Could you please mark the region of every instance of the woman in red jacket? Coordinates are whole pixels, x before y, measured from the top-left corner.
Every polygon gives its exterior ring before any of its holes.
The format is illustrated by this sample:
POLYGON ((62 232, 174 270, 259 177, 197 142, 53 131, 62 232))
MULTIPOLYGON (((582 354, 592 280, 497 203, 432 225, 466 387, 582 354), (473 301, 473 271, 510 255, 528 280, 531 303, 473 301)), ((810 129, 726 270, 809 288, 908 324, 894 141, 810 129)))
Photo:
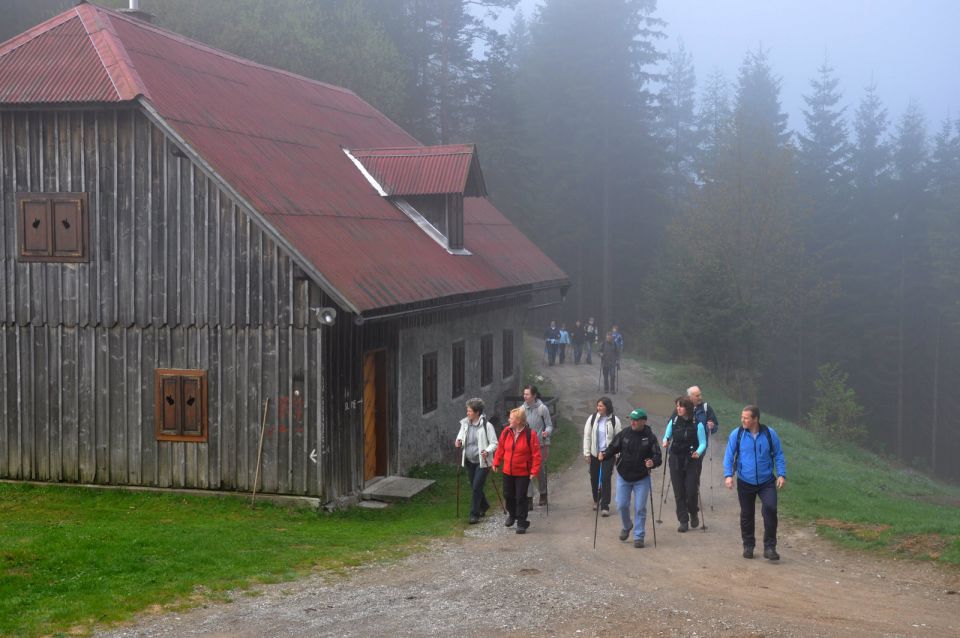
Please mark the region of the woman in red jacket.
POLYGON ((501 432, 493 463, 493 471, 497 473, 502 463, 503 468, 503 491, 508 513, 504 526, 509 527, 517 522, 516 534, 524 534, 529 526, 527 496, 527 490, 531 480, 539 474, 541 463, 540 446, 538 436, 532 432, 527 423, 525 410, 521 407, 511 410, 509 417, 509 426, 501 432))

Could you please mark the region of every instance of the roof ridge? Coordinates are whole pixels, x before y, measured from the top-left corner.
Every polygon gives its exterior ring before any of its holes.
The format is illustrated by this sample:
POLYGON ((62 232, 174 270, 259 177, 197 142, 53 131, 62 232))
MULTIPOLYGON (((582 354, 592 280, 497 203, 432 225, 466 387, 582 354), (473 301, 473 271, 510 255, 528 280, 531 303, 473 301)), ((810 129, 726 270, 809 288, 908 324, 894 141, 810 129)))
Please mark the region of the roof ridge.
POLYGON ((134 100, 139 94, 150 98, 150 92, 140 76, 128 53, 124 44, 109 19, 104 20, 99 13, 101 7, 85 2, 73 7, 105 71, 113 84, 119 100, 134 100))
POLYGON ((161 27, 145 22, 109 8, 94 3, 86 2, 86 4, 101 12, 108 14, 111 19, 122 19, 138 28, 145 29, 183 44, 233 61, 248 66, 284 75, 293 79, 304 81, 359 97, 356 93, 349 89, 304 76, 293 72, 263 64, 254 61, 206 44, 161 27))

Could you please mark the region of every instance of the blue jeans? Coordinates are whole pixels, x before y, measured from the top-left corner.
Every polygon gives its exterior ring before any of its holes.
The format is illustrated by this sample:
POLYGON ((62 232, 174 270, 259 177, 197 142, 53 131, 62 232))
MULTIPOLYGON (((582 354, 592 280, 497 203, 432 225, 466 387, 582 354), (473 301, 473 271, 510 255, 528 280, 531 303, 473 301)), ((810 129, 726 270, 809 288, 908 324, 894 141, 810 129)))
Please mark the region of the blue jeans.
POLYGON ((651 487, 651 479, 649 475, 641 480, 634 482, 627 482, 617 473, 617 482, 616 505, 622 518, 623 529, 628 530, 632 527, 634 532, 634 539, 644 540, 647 502, 649 498, 651 487), (631 493, 634 497, 635 509, 635 519, 631 523, 630 501, 631 493))

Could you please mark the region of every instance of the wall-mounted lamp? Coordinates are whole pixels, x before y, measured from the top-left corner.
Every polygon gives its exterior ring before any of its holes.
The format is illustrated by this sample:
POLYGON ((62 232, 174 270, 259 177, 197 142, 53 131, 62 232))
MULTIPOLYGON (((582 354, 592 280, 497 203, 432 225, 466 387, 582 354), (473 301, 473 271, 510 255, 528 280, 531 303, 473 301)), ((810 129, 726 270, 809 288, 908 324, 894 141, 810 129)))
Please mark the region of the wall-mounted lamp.
POLYGON ((324 307, 320 308, 311 308, 318 320, 321 324, 330 326, 334 324, 336 320, 337 314, 336 309, 329 307, 324 307))

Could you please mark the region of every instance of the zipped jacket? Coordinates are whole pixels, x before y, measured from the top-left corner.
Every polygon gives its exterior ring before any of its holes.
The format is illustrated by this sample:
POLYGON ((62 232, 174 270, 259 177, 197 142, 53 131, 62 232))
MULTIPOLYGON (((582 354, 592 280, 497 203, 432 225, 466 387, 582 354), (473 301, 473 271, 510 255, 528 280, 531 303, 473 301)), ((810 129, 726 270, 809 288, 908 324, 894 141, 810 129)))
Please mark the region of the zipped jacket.
POLYGON ((656 437, 649 425, 645 425, 641 430, 635 430, 631 427, 627 427, 616 434, 611 442, 604 451, 605 458, 615 454, 619 454, 616 464, 619 475, 627 482, 637 482, 649 476, 649 470, 644 463, 648 459, 653 459, 655 468, 662 464, 661 450, 656 437))
POLYGON ((755 485, 762 485, 774 479, 774 467, 776 470, 776 476, 786 476, 786 464, 779 437, 773 428, 767 427, 770 437, 760 430, 754 435, 742 426, 731 431, 724 456, 724 477, 730 477, 736 474, 740 480, 755 485), (739 453, 737 453, 737 445, 738 433, 743 430, 739 445, 739 453), (733 468, 734 456, 737 456, 737 468, 733 468), (771 441, 773 446, 771 455, 771 441))
POLYGON ((527 476, 539 474, 541 465, 541 455, 538 437, 526 426, 515 435, 513 428, 508 426, 501 433, 495 454, 493 464, 494 468, 502 466, 504 474, 511 476, 527 476))
MULTIPOLYGON (((487 420, 485 416, 481 416, 477 434, 478 447, 480 451, 487 451, 489 456, 485 459, 481 454, 479 460, 480 467, 489 467, 491 455, 495 452, 498 444, 498 440, 493 426, 487 420)), ((461 441, 461 466, 465 465, 466 459, 466 441, 468 429, 470 427, 469 419, 465 417, 460 421, 460 429, 456 440, 461 441)))
MULTIPOLYGON (((597 432, 601 418, 598 411, 592 416, 587 418, 584 426, 583 439, 583 455, 596 457, 601 450, 598 449, 597 432)), ((612 441, 615 435, 623 429, 620 419, 615 416, 612 418, 606 418, 604 422, 605 428, 605 439, 608 443, 612 441)))
POLYGON ((538 398, 532 406, 527 405, 525 401, 521 406, 525 411, 528 425, 538 437, 542 446, 549 446, 554 428, 548 407, 538 398), (546 437, 544 438, 544 432, 546 432, 546 437))

